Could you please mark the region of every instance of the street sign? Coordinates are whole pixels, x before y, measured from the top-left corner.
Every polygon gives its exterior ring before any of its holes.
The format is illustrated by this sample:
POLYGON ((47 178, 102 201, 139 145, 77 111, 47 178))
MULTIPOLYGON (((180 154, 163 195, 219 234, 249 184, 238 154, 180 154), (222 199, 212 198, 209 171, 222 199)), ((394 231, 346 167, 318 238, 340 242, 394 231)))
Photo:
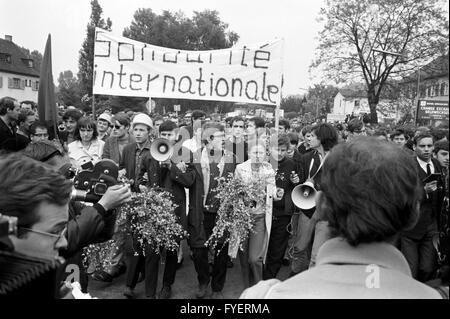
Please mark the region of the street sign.
POLYGON ((181 105, 174 105, 174 111, 177 112, 181 111, 181 105))
POLYGON ((416 115, 416 123, 419 125, 426 125, 437 126, 442 123, 448 123, 449 119, 449 101, 420 100, 419 99, 418 103, 416 115))

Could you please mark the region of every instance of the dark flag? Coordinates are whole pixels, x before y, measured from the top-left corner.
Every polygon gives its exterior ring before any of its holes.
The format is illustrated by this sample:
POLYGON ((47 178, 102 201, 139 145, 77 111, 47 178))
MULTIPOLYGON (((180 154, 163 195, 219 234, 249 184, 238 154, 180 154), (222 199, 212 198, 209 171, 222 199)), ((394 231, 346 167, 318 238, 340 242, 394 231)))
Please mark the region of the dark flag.
POLYGON ((49 131, 50 139, 58 138, 57 131, 57 109, 55 101, 54 86, 52 71, 51 39, 51 35, 49 33, 46 45, 42 63, 40 73, 39 87, 38 100, 38 106, 39 120, 43 121, 47 124, 50 129, 49 131))

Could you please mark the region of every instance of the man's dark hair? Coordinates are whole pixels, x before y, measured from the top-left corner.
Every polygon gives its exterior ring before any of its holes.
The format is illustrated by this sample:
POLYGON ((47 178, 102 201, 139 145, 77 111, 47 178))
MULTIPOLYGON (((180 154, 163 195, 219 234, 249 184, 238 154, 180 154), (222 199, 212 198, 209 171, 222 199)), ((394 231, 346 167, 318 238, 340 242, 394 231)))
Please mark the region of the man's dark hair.
POLYGON ((396 129, 392 132, 390 136, 391 140, 392 140, 397 136, 404 135, 404 136, 407 141, 409 137, 403 129, 399 128, 396 129))
POLYGON ((39 222, 39 218, 35 213, 36 209, 42 202, 46 202, 60 206, 65 205, 69 201, 73 183, 51 167, 47 165, 20 154, 12 154, 0 157, 0 195, 0 208, 3 214, 11 216, 16 216, 18 219, 18 226, 31 228, 35 223, 39 222))
POLYGON ((283 145, 289 148, 290 144, 290 140, 288 135, 286 134, 279 134, 278 136, 278 140, 277 142, 278 146, 283 146, 283 145))
POLYGON ((159 126, 159 130, 160 134, 162 132, 172 131, 178 128, 178 127, 173 121, 169 120, 165 121, 159 126))
POLYGON ((249 122, 253 122, 255 123, 255 127, 258 128, 265 128, 265 122, 263 118, 259 117, 254 117, 249 119, 249 122))
POLYGON ((216 131, 220 131, 225 132, 225 129, 223 125, 218 122, 210 121, 208 121, 202 125, 202 142, 206 143, 205 144, 209 143, 210 140, 213 135, 211 134, 214 133, 216 131))
POLYGON ((438 129, 433 129, 432 128, 431 133, 436 141, 438 141, 446 137, 447 132, 446 130, 438 129))
POLYGON ((349 122, 347 127, 348 131, 352 133, 361 131, 363 129, 364 125, 363 121, 360 120, 356 118, 354 118, 349 122))
POLYGON ((34 122, 30 127, 30 133, 31 135, 35 135, 38 128, 42 129, 46 129, 48 133, 49 131, 49 129, 46 123, 44 122, 34 122))
POLYGON ((15 103, 17 103, 18 102, 14 99, 9 97, 2 97, 4 98, 0 99, 0 115, 2 116, 6 114, 8 110, 13 110, 15 107, 15 103))
POLYGON ((439 140, 441 141, 437 141, 434 145, 433 153, 437 154, 439 151, 443 150, 448 152, 449 150, 449 141, 447 140, 439 140))
POLYGON ((304 137, 307 133, 311 133, 312 129, 312 126, 308 125, 304 127, 303 127, 301 131, 301 132, 304 137))
POLYGON ((46 162, 50 164, 50 161, 56 156, 64 157, 64 152, 62 148, 57 146, 54 142, 47 140, 42 140, 42 141, 30 143, 22 152, 22 154, 35 160, 42 162, 46 162))
POLYGON ((114 126, 116 121, 120 123, 122 125, 126 127, 128 127, 130 126, 130 122, 129 118, 127 114, 122 112, 119 112, 112 117, 112 122, 114 126))
POLYGON ((200 110, 194 110, 191 115, 191 120, 193 121, 199 119, 203 117, 206 117, 206 113, 204 111, 200 110))
POLYGON ((234 123, 235 122, 240 121, 244 122, 245 125, 245 121, 243 117, 239 116, 236 116, 232 118, 230 122, 232 126, 234 123))
POLYGON ((374 136, 383 136, 387 139, 388 138, 388 134, 386 129, 382 128, 377 128, 379 129, 376 129, 373 135, 374 136))
POLYGON ((69 120, 67 119, 72 118, 76 121, 77 121, 82 117, 82 113, 79 111, 75 109, 69 109, 71 110, 67 110, 63 115, 63 117, 62 117, 64 121, 69 120))
POLYGON ((290 143, 294 145, 297 145, 299 141, 299 138, 298 134, 293 132, 290 132, 287 134, 290 140, 290 143))
POLYGON ((25 109, 21 109, 18 116, 17 125, 19 125, 24 122, 26 121, 28 116, 31 116, 35 114, 32 110, 25 109))
POLYGON ((400 232, 413 226, 418 218, 418 209, 422 191, 416 164, 413 158, 405 152, 398 152, 395 145, 378 140, 372 137, 362 137, 348 143, 342 143, 333 148, 323 166, 321 180, 323 196, 319 201, 317 208, 325 214, 330 226, 334 231, 336 235, 344 238, 353 246, 365 243, 388 241, 400 232))
POLYGON ((160 115, 156 115, 154 118, 153 122, 159 121, 163 120, 161 121, 164 121, 164 118, 160 115))
POLYGON ((413 140, 414 145, 417 145, 417 143, 421 142, 419 141, 425 138, 431 138, 433 141, 434 144, 434 138, 432 134, 427 132, 423 132, 416 136, 413 140))
POLYGON ((74 134, 74 139, 80 141, 81 141, 80 130, 80 128, 88 129, 92 129, 93 133, 92 140, 94 140, 97 138, 98 134, 96 122, 88 117, 81 117, 78 121, 77 123, 77 127, 74 134))
POLYGON ((331 124, 327 123, 323 123, 317 125, 312 128, 312 130, 320 141, 324 151, 328 151, 338 144, 338 134, 336 130, 331 124))
POLYGON ((283 125, 286 130, 289 130, 290 128, 290 123, 289 121, 285 119, 281 119, 280 121, 279 119, 279 125, 283 125))

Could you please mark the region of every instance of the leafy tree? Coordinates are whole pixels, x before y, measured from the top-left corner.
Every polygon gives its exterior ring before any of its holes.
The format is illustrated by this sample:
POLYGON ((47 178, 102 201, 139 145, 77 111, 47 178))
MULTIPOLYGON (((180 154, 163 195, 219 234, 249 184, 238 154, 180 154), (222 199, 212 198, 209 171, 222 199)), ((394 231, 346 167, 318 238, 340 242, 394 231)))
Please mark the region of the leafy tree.
POLYGON ((338 88, 331 85, 315 84, 313 88, 309 88, 308 95, 308 100, 313 100, 315 104, 317 104, 321 113, 324 114, 330 113, 332 108, 334 104, 334 99, 339 90, 338 88))
POLYGON ((58 83, 57 102, 68 106, 72 105, 76 107, 81 107, 81 95, 78 78, 73 75, 72 71, 68 70, 60 73, 58 79, 58 83))
POLYGON ((447 52, 448 48, 448 19, 444 7, 446 3, 442 0, 376 0, 327 0, 326 7, 321 10, 320 19, 325 22, 324 29, 320 32, 318 54, 312 65, 312 69, 321 67, 324 72, 325 77, 333 79, 337 82, 343 82, 351 80, 361 80, 365 82, 370 108, 372 122, 377 124, 377 105, 388 78, 397 79, 416 68, 447 52))
POLYGON ((112 22, 109 18, 105 21, 102 17, 102 13, 103 11, 97 0, 91 0, 91 13, 90 20, 87 26, 87 35, 83 43, 80 51, 79 62, 79 71, 78 76, 80 83, 81 95, 85 95, 92 96, 93 78, 93 70, 94 50, 94 46, 95 28, 97 27, 102 28, 106 30, 111 31, 112 22))
POLYGON ((300 113, 302 110, 303 98, 299 95, 291 95, 283 98, 280 104, 280 108, 282 109, 286 112, 295 112, 300 113))
POLYGON ((299 113, 298 115, 298 112, 288 112, 284 114, 284 118, 288 119, 292 119, 298 117, 299 113))

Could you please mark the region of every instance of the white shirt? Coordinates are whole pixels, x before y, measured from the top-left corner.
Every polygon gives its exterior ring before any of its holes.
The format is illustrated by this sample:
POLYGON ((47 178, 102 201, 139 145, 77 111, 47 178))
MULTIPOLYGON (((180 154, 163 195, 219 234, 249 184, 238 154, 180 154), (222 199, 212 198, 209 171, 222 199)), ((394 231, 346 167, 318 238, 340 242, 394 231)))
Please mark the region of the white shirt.
POLYGON ((96 139, 91 142, 91 145, 86 149, 81 142, 77 140, 73 142, 68 145, 68 154, 72 162, 77 165, 78 169, 82 165, 88 162, 92 161, 94 164, 100 160, 101 160, 104 146, 105 142, 98 139, 96 139))
POLYGON ((185 140, 182 145, 182 146, 187 148, 188 149, 193 153, 195 153, 200 147, 201 149, 201 145, 198 145, 196 139, 194 138, 190 138, 192 139, 185 140))
POLYGON ((435 173, 435 169, 433 163, 430 158, 429 162, 426 162, 422 160, 418 157, 416 157, 418 162, 420 166, 424 171, 425 172, 427 172, 427 164, 430 164, 430 168, 431 174, 435 173))

